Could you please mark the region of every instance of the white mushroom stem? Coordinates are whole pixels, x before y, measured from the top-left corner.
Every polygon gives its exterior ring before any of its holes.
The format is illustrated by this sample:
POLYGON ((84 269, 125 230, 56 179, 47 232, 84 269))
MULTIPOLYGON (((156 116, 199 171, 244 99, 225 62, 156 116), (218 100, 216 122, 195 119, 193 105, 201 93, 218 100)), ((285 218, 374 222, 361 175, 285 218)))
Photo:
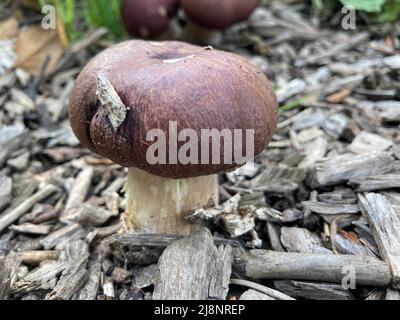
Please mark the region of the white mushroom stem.
POLYGON ((217 175, 204 176, 200 177, 181 179, 172 179, 155 176, 136 168, 129 168, 128 173, 128 181, 126 186, 127 198, 126 210, 124 217, 124 225, 127 230, 136 230, 146 232, 188 235, 192 233, 196 230, 198 226, 185 219, 188 214, 201 207, 208 207, 218 203, 218 188, 217 175))
POLYGON ((188 23, 183 33, 183 40, 190 43, 194 43, 202 45, 206 45, 217 46, 222 43, 222 32, 219 30, 214 30, 205 28, 196 24, 192 22, 188 22, 188 23))

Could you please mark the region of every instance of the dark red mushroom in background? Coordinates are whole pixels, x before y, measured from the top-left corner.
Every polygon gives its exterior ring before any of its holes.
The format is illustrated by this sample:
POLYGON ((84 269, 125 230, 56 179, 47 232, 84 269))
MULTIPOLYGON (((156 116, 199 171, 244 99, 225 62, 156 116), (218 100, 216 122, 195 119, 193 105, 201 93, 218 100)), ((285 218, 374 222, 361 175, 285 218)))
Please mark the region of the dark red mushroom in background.
POLYGON ((153 38, 161 35, 169 30, 171 26, 171 18, 175 16, 179 8, 180 0, 122 0, 121 15, 126 29, 129 34, 146 38, 153 38))
POLYGON ((218 31, 229 27, 236 23, 242 22, 249 17, 259 4, 259 0, 181 0, 181 5, 190 21, 190 22, 185 32, 185 40, 193 41, 204 44, 210 44, 209 41, 218 42, 217 36, 221 34, 218 31))
MULTIPOLYGON (((217 174, 235 169, 240 164, 224 162, 223 154, 211 148, 211 139, 205 145, 210 157, 218 157, 219 162, 206 164, 201 158, 205 150, 203 144, 195 158, 198 162, 183 163, 170 160, 166 163, 149 163, 148 153, 150 146, 148 135, 151 130, 170 133, 171 122, 177 123, 176 133, 188 128, 200 137, 203 129, 231 130, 240 129, 254 131, 254 155, 260 153, 271 138, 277 123, 277 99, 265 75, 245 59, 234 54, 179 42, 152 42, 133 40, 116 45, 104 51, 90 61, 78 77, 70 100, 69 111, 71 125, 76 135, 83 145, 100 155, 128 168, 127 201, 124 223, 126 229, 163 233, 190 234, 197 226, 184 219, 188 214, 199 207, 206 207, 218 202, 217 174)), ((175 138, 166 135, 167 156, 175 138)), ((185 144, 182 139, 178 141, 180 146, 185 144)), ((224 150, 225 139, 219 151, 224 150)))

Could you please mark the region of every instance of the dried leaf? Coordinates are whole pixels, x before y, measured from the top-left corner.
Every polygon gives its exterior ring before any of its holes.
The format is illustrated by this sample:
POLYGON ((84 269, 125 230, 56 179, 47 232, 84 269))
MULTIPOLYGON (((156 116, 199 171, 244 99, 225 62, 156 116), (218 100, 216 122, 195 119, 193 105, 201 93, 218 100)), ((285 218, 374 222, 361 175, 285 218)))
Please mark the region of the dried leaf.
POLYGON ((39 73, 42 66, 46 59, 50 59, 45 70, 45 74, 49 74, 54 70, 62 56, 64 49, 59 39, 55 30, 45 30, 38 26, 31 26, 20 32, 17 40, 15 50, 18 56, 18 61, 14 64, 14 68, 19 67, 30 73, 35 75, 39 73))
POLYGON ((18 20, 14 17, 12 17, 2 22, 0 22, 0 40, 3 39, 8 39, 13 38, 17 36, 19 31, 18 20))
POLYGON ((347 239, 352 241, 356 243, 359 241, 358 235, 354 232, 349 231, 351 232, 349 232, 344 230, 340 230, 337 232, 347 239))

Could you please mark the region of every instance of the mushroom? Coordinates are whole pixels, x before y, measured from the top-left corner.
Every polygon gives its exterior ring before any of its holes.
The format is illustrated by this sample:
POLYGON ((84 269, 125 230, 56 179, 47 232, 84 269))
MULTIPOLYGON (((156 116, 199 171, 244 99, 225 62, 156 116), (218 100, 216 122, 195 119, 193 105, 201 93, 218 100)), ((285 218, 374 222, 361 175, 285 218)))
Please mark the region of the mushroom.
POLYGON ((131 40, 110 47, 92 59, 78 77, 70 99, 69 113, 72 129, 82 144, 94 152, 128 168, 126 212, 123 217, 125 229, 159 233, 190 234, 198 227, 184 218, 194 210, 218 204, 218 187, 217 174, 235 169, 262 151, 271 138, 277 123, 277 99, 266 76, 246 59, 231 53, 215 50, 209 47, 204 48, 180 42, 154 42, 139 40, 131 40), (238 149, 229 149, 229 141, 217 134, 235 131, 253 132, 253 141, 243 137, 238 149), (253 154, 246 154, 240 162, 235 156, 253 143, 253 154), (204 139, 193 139, 203 136, 204 132, 213 134, 204 139), (220 148, 214 142, 218 137, 220 142, 220 148), (226 155, 234 160, 226 162, 226 155), (192 144, 188 147, 189 139, 192 144))
POLYGON ((129 34, 143 37, 144 38, 153 38, 168 33, 168 31, 174 32, 174 27, 171 23, 171 18, 175 16, 179 8, 179 4, 180 0, 123 0, 121 7, 121 14, 124 25, 129 34))
POLYGON ((259 0, 181 0, 181 5, 190 20, 184 34, 184 39, 187 41, 208 45, 209 44, 219 44, 221 41, 221 34, 220 30, 224 29, 236 23, 246 20, 256 8, 259 4, 259 0))

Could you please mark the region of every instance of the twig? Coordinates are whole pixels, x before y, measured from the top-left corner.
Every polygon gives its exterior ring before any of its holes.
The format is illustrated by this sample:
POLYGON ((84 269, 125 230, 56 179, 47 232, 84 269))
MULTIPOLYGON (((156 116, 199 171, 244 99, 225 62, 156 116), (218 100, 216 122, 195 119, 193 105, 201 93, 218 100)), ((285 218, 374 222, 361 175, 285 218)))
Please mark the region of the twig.
POLYGON ((74 185, 70 193, 66 203, 64 211, 64 215, 67 214, 70 209, 76 208, 82 204, 85 199, 93 177, 94 172, 93 167, 88 166, 88 167, 81 171, 76 178, 74 185))
POLYGON ((355 281, 357 285, 385 286, 389 284, 392 278, 389 266, 382 261, 376 258, 364 256, 323 254, 311 254, 280 252, 276 252, 265 250, 254 250, 248 252, 238 251, 235 258, 237 265, 248 277, 255 279, 285 279, 300 280, 319 281, 337 283, 341 283, 350 272, 354 270, 355 281))
POLYGON ((231 284, 236 285, 244 286, 258 291, 269 296, 278 300, 295 300, 295 299, 289 296, 278 291, 256 283, 249 281, 241 279, 231 279, 230 282, 231 284))
POLYGON ((29 210, 36 204, 58 190, 57 186, 51 185, 47 185, 42 189, 37 192, 23 202, 15 208, 0 217, 0 232, 8 226, 19 218, 29 210))

